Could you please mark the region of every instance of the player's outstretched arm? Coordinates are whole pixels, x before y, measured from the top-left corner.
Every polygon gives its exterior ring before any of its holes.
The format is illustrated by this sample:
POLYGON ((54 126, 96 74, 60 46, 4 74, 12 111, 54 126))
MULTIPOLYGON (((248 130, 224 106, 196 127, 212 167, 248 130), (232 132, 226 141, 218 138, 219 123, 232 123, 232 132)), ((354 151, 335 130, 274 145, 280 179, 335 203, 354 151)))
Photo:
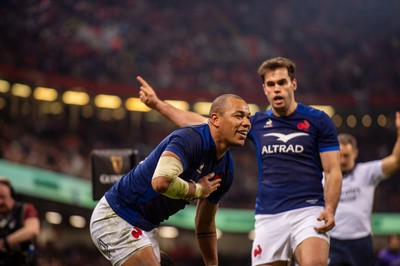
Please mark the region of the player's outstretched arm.
POLYGON ((142 77, 138 76, 137 79, 141 85, 139 95, 140 100, 150 108, 155 110, 159 112, 163 116, 179 127, 189 125, 206 123, 208 119, 199 114, 194 112, 182 110, 175 107, 169 104, 164 101, 160 100, 154 90, 142 77))
POLYGON ((400 112, 396 112, 395 125, 396 125, 397 135, 397 139, 395 143, 391 154, 383 159, 382 162, 382 170, 385 176, 389 176, 400 169, 400 112))

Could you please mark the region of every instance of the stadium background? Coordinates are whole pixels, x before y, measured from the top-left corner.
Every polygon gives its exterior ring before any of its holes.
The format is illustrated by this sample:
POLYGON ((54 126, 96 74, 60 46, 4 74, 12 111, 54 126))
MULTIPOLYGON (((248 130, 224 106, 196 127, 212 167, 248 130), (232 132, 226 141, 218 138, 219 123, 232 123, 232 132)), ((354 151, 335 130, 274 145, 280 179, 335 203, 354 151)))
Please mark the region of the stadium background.
MULTIPOLYGON (((38 170, 52 171, 43 182, 50 188, 66 175, 77 182, 90 182, 90 152, 94 149, 135 148, 143 159, 162 138, 176 128, 154 112, 140 109, 140 104, 126 105, 127 99, 138 96, 137 75, 141 75, 153 85, 162 99, 185 100, 192 111, 198 102, 211 100, 217 95, 228 92, 236 93, 261 110, 268 107, 256 70, 263 60, 276 56, 285 56, 295 61, 298 67, 298 83, 297 100, 306 104, 329 106, 338 131, 352 133, 358 138, 360 151, 359 161, 373 160, 388 155, 395 140, 394 113, 400 106, 400 3, 394 0, 284 1, 158 1, 133 0, 113 1, 29 1, 9 0, 0 3, 0 153, 1 161, 0 176, 6 172, 10 164, 24 170, 28 165, 28 173, 38 170), (67 91, 87 93, 83 105, 71 104, 64 96, 67 91), (119 97, 107 99, 107 103, 116 102, 115 106, 104 107, 95 99, 100 93, 119 97)), ((74 200, 63 202, 42 197, 29 189, 20 194, 20 198, 34 202, 39 210, 43 229, 39 240, 41 265, 108 265, 90 243, 87 224, 91 209, 74 200), (70 215, 79 215, 84 223, 71 225, 70 215), (49 218, 49 212, 58 212, 61 218, 59 223, 49 218)), ((257 174, 254 165, 252 144, 248 143, 245 148, 233 150, 237 170, 233 187, 221 204, 223 208, 251 211, 254 204, 257 174)), ((219 242, 222 265, 249 265, 251 241, 246 233, 223 232, 219 242)), ((162 246, 179 265, 201 265, 192 230, 178 227, 179 237, 172 239, 160 238, 162 246)), ((399 172, 376 190, 374 214, 399 215, 400 209, 399 172)), ((395 218, 388 226, 389 230, 374 235, 376 251, 383 245, 386 232, 399 230, 397 216, 390 216, 395 218)), ((8 176, 17 188, 23 188, 19 176, 8 176)))

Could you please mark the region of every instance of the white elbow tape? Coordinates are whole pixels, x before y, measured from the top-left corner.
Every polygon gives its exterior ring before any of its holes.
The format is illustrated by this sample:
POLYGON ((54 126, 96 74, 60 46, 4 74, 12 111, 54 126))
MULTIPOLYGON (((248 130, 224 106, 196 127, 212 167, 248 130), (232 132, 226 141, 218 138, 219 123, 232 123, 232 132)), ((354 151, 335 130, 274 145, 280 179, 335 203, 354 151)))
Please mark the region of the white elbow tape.
POLYGON ((160 156, 159 160, 153 175, 153 178, 160 176, 168 177, 172 179, 175 179, 180 174, 183 172, 183 166, 181 162, 181 161, 174 157, 170 156, 160 156))
POLYGON ((153 175, 153 178, 162 176, 170 178, 171 182, 166 192, 162 193, 171 198, 177 199, 181 199, 186 197, 188 193, 189 189, 189 185, 190 184, 177 176, 183 172, 183 166, 180 160, 174 157, 170 156, 161 156, 158 162, 157 166, 153 175))

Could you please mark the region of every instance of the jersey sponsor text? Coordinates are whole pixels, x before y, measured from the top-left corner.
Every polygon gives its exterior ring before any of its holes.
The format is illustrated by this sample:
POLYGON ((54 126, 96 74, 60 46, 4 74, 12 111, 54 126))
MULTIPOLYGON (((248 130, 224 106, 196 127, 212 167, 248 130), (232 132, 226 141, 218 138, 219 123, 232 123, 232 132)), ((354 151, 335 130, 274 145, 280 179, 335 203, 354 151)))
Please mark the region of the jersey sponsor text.
POLYGON ((283 153, 301 153, 304 151, 304 147, 301 145, 295 145, 289 144, 291 145, 267 145, 262 147, 262 154, 266 154, 283 153))

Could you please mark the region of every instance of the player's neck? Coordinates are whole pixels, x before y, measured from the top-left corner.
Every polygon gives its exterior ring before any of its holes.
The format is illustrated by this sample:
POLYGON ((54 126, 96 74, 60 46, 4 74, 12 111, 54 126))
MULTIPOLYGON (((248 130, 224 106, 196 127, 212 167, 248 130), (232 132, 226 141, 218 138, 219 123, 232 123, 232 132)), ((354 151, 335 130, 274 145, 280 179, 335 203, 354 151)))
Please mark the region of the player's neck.
POLYGON ((274 115, 280 117, 286 117, 291 115, 296 111, 298 104, 297 102, 293 101, 288 108, 284 109, 272 109, 274 115))

